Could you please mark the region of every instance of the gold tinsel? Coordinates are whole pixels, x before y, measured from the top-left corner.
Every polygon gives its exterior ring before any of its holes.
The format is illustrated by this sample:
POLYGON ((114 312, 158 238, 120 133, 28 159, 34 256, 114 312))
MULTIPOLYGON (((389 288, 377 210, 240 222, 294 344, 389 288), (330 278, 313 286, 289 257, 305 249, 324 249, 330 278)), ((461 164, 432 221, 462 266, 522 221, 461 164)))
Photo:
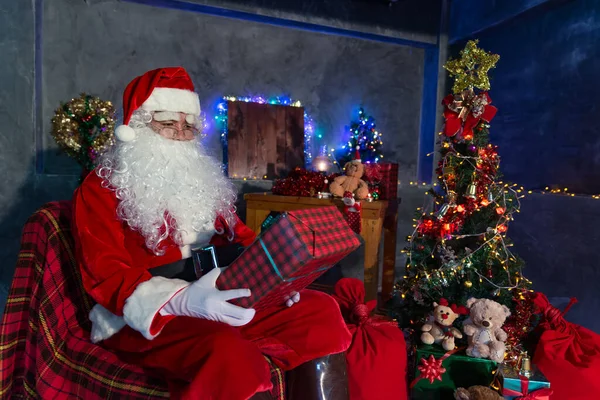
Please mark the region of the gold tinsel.
POLYGON ((490 83, 488 73, 490 69, 494 68, 500 57, 499 55, 491 53, 477 47, 478 40, 471 40, 466 45, 464 49, 460 51, 460 58, 455 60, 451 59, 444 64, 444 68, 455 78, 453 89, 454 94, 458 94, 468 89, 477 88, 486 91, 490 89, 490 83))
POLYGON ((72 157, 83 167, 89 170, 94 168, 99 156, 107 150, 114 142, 115 114, 114 107, 110 101, 104 101, 97 97, 90 96, 83 93, 77 98, 71 100, 57 109, 52 120, 52 135, 56 142, 68 155, 72 157))

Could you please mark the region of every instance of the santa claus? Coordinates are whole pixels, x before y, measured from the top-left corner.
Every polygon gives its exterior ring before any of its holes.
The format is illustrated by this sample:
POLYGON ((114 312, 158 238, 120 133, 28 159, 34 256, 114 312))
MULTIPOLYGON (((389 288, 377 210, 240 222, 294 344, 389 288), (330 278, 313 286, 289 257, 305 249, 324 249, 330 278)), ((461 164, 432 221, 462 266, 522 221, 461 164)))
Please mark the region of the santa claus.
POLYGON ((325 294, 307 290, 292 296, 285 305, 260 312, 232 305, 228 300, 251 295, 247 288, 220 291, 215 284, 221 270, 217 268, 200 278, 189 281, 158 273, 166 265, 186 269, 193 249, 209 243, 219 247, 236 242, 247 247, 256 235, 237 218, 234 206, 236 191, 216 160, 206 154, 200 145, 200 103, 189 76, 182 67, 156 69, 134 79, 126 88, 123 99, 124 124, 116 129, 117 144, 105 154, 96 170, 89 174, 74 195, 74 235, 77 249, 76 256, 85 289, 98 304, 91 310, 92 332, 91 339, 116 352, 121 358, 140 365, 168 380, 173 397, 201 399, 246 399, 271 388, 269 366, 263 354, 286 371, 312 359, 344 351, 350 346, 350 336, 335 300, 325 294))

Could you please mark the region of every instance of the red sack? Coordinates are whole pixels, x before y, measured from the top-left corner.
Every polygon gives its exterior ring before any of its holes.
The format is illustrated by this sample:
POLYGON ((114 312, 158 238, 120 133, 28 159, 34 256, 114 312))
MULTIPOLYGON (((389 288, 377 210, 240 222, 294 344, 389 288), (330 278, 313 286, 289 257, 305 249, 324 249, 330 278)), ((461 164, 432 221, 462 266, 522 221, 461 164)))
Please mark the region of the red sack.
POLYGON ((379 400, 383 399, 398 400, 408 400, 406 382, 407 352, 403 332, 398 328, 397 324, 381 316, 369 316, 376 305, 376 299, 364 304, 365 294, 364 284, 360 280, 353 278, 343 278, 335 285, 333 297, 337 300, 352 335, 352 343, 347 352, 347 366, 349 386, 350 400, 379 400))
POLYGON ((600 335, 578 325, 566 321, 563 316, 576 301, 573 297, 570 303, 562 312, 550 304, 546 296, 541 293, 537 293, 533 301, 543 314, 540 326, 542 333, 536 349, 533 361, 550 382, 553 393, 552 399, 563 400, 590 400, 600 396, 600 353, 600 335))

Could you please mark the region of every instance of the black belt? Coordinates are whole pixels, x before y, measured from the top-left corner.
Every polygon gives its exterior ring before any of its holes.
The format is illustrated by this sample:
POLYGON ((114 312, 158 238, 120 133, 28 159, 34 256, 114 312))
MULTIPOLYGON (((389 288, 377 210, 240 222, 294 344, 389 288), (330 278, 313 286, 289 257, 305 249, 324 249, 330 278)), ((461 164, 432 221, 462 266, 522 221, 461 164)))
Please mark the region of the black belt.
POLYGON ((208 246, 198 249, 192 250, 192 257, 187 259, 177 261, 172 263, 149 269, 150 275, 181 279, 189 282, 194 281, 213 269, 228 266, 243 252, 244 247, 237 244, 219 247, 208 246))
POLYGON ((157 267, 147 270, 154 276, 160 276, 168 278, 175 278, 184 280, 190 282, 195 280, 199 278, 196 273, 194 266, 193 259, 191 258, 187 258, 189 259, 179 260, 175 262, 157 267))

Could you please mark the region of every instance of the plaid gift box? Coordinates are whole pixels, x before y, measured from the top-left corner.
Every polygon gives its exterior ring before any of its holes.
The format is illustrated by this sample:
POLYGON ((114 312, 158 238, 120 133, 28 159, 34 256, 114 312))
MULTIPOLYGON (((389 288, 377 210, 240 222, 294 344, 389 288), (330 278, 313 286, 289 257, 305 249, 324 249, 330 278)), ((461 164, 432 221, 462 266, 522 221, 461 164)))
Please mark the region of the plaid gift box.
POLYGON ((393 199, 397 198, 398 184, 398 163, 380 163, 381 171, 381 180, 379 185, 380 191, 380 199, 385 200, 393 199))
POLYGON ((270 224, 259 236, 218 278, 217 285, 222 290, 242 288, 251 288, 251 297, 232 300, 231 303, 244 307, 251 307, 257 310, 284 304, 293 292, 298 292, 310 284, 326 271, 360 246, 361 242, 358 235, 351 230, 338 209, 334 206, 293 211, 282 213, 275 217, 271 217, 270 224))

